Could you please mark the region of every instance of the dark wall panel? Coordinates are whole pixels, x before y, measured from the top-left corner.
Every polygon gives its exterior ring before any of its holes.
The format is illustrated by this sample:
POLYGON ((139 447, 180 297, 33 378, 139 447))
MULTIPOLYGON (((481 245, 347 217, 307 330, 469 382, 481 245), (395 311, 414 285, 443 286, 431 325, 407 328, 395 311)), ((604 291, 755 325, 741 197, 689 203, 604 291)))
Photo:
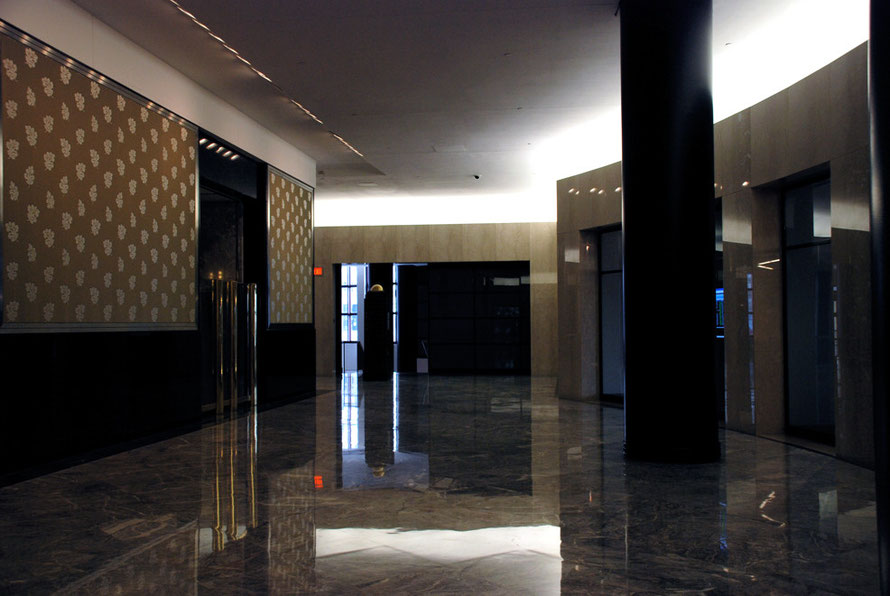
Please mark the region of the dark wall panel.
POLYGON ((434 263, 429 265, 429 369, 431 373, 511 373, 527 374, 530 370, 530 317, 529 262, 480 262, 476 263, 434 263))
POLYGON ((196 422, 200 417, 199 389, 200 343, 197 331, 160 332, 0 335, 0 359, 3 363, 4 430, 0 435, 0 447, 5 455, 0 460, 0 477, 77 454, 196 422))

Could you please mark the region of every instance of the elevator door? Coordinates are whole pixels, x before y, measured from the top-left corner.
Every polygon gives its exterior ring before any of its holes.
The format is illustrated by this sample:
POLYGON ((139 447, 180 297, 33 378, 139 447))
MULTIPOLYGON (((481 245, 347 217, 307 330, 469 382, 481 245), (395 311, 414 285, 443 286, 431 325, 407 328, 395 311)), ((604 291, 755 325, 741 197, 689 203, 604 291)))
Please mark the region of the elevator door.
POLYGON ((830 443, 834 441, 834 328, 834 289, 832 278, 830 208, 830 183, 826 180, 797 187, 786 192, 784 204, 785 284, 786 419, 789 432, 830 443))
POLYGON ((623 327, 622 249, 622 230, 615 230, 601 233, 599 241, 600 307, 601 350, 601 396, 604 401, 622 402, 624 394, 623 327))

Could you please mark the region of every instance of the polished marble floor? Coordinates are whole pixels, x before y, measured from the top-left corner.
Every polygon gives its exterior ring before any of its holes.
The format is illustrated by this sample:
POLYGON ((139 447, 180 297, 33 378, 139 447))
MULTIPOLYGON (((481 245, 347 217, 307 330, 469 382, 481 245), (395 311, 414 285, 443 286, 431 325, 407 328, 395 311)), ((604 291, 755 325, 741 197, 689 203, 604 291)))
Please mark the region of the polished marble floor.
POLYGON ((706 465, 660 465, 626 461, 622 454, 622 410, 556 399, 553 379, 403 376, 391 382, 367 382, 348 376, 339 381, 320 379, 317 398, 231 420, 191 433, 0 489, 0 593, 127 594, 378 594, 549 594, 682 593, 871 594, 877 591, 873 474, 822 454, 733 432, 723 434, 724 461, 706 465))

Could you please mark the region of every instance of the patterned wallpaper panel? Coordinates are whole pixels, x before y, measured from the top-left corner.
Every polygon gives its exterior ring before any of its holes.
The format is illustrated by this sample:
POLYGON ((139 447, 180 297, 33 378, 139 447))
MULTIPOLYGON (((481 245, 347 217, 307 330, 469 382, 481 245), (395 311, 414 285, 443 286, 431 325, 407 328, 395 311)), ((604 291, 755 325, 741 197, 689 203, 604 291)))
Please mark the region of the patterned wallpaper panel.
POLYGON ((48 56, 4 35, 0 41, 3 153, 2 268, 4 295, 3 326, 46 324, 187 324, 195 320, 196 198, 196 132, 91 79, 48 56))
POLYGON ((312 215, 313 199, 312 192, 280 172, 269 167, 269 195, 270 323, 313 323, 313 232, 312 215))

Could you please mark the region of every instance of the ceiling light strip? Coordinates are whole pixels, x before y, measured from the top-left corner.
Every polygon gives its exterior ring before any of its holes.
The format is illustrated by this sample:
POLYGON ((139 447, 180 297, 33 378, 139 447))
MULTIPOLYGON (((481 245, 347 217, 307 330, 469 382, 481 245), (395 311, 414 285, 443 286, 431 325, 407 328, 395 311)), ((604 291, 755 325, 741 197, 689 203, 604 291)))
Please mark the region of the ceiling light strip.
POLYGON ((364 157, 364 155, 360 152, 353 146, 340 136, 332 131, 329 131, 332 136, 339 141, 349 149, 353 152, 360 157, 364 157))
MULTIPOLYGON (((300 103, 288 96, 284 89, 277 84, 268 76, 258 69, 235 49, 224 41, 225 40, 213 32, 208 26, 197 19, 194 14, 185 9, 175 0, 168 0, 173 6, 203 30, 226 50, 251 69, 255 74, 263 79, 273 86, 280 94, 284 96, 307 116, 319 124, 323 124, 323 121, 300 103)), ((365 157, 341 138, 337 137, 340 141, 344 143, 357 154, 363 157, 365 157)))
POLYGON ((31 36, 4 20, 0 20, 0 33, 4 34, 37 52, 54 60, 70 69, 136 103, 140 106, 159 114, 173 122, 194 131, 198 127, 181 116, 159 105, 120 83, 111 79, 60 51, 31 36))

